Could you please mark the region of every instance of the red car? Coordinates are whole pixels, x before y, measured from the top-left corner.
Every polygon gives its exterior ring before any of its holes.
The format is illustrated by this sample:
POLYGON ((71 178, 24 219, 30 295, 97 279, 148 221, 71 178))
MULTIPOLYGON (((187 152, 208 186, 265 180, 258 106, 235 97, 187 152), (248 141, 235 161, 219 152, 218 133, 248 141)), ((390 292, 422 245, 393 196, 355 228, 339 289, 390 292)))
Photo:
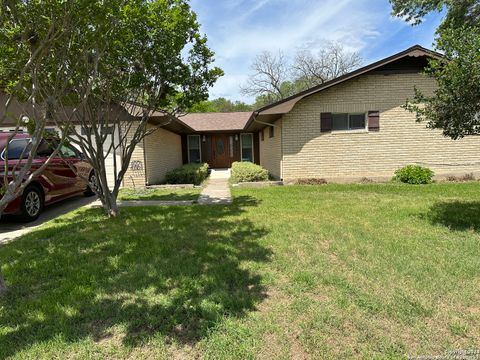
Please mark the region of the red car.
MULTIPOLYGON (((32 181, 25 189, 21 195, 9 203, 3 214, 11 214, 20 215, 24 221, 32 221, 38 218, 44 206, 83 193, 87 196, 94 195, 84 178, 88 178, 90 183, 95 183, 95 176, 92 168, 77 149, 69 144, 61 145, 59 156, 51 159, 43 171, 37 176, 32 181), (72 165, 74 169, 68 164, 72 165)), ((19 133, 14 135, 8 146, 8 176, 17 164, 17 170, 25 163, 31 143, 31 136, 26 133, 19 133)), ((32 163, 31 171, 42 165, 53 152, 52 140, 43 139, 39 146, 37 154, 32 163)), ((4 184, 6 145, 11 134, 7 132, 0 133, 0 186, 4 184)))

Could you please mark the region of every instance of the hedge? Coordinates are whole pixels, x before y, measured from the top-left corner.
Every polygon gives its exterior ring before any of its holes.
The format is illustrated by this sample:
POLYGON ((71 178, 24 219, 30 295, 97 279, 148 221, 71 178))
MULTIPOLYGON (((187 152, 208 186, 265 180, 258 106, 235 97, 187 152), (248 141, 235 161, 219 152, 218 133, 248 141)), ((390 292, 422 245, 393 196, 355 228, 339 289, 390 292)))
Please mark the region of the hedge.
POLYGON ((269 175, 267 170, 260 166, 249 162, 233 162, 231 170, 231 181, 235 183, 245 182, 268 181, 269 179, 269 175))
POLYGON ((200 185, 208 176, 208 164, 203 163, 201 164, 188 164, 176 169, 171 171, 166 174, 166 182, 169 184, 189 184, 200 185))

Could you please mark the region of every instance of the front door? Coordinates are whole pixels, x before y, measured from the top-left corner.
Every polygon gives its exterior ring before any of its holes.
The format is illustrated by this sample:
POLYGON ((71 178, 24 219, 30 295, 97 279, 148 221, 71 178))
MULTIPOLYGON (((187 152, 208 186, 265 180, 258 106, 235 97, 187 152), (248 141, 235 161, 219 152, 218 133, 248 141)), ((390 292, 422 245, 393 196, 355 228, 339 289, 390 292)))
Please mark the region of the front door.
POLYGON ((212 134, 212 140, 211 144, 212 148, 212 159, 210 164, 212 168, 226 168, 231 166, 231 161, 229 141, 230 136, 223 134, 212 134))

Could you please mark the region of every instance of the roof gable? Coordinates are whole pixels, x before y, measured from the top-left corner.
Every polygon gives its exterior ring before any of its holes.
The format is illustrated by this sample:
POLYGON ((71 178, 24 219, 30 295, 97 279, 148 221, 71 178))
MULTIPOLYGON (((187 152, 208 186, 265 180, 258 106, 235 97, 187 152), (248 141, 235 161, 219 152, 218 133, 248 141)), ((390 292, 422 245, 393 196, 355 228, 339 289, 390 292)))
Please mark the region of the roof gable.
MULTIPOLYGON (((383 68, 388 68, 388 65, 391 65, 398 61, 409 57, 418 58, 422 57, 429 58, 443 58, 442 54, 424 48, 419 45, 416 45, 411 48, 361 68, 347 74, 331 80, 315 87, 311 88, 287 98, 266 106, 254 112, 257 115, 266 115, 285 114, 292 110, 296 103, 302 99, 349 80, 361 75, 383 68)), ((249 123, 250 124, 253 120, 253 116, 249 123)), ((400 71, 394 69, 390 71, 400 71)))

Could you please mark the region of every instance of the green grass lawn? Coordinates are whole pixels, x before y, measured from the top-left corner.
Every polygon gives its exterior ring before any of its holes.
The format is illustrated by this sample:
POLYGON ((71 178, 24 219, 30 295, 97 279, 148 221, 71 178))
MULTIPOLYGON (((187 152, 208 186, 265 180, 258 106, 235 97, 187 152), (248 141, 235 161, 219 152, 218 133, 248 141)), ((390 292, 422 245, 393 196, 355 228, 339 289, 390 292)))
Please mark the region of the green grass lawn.
POLYGON ((0 302, 0 358, 35 359, 68 358, 110 358, 305 359, 401 359, 410 355, 439 355, 451 349, 479 349, 480 342, 480 183, 413 186, 395 184, 365 185, 288 186, 262 189, 234 189, 234 204, 229 206, 154 207, 124 208, 118 219, 106 220, 99 209, 79 210, 55 220, 9 244, 0 246, 0 265, 11 290, 0 302))
POLYGON ((120 190, 118 198, 120 200, 161 200, 165 201, 192 200, 197 200, 199 195, 201 191, 201 188, 173 189, 158 188, 156 189, 140 189, 126 188, 120 190))

